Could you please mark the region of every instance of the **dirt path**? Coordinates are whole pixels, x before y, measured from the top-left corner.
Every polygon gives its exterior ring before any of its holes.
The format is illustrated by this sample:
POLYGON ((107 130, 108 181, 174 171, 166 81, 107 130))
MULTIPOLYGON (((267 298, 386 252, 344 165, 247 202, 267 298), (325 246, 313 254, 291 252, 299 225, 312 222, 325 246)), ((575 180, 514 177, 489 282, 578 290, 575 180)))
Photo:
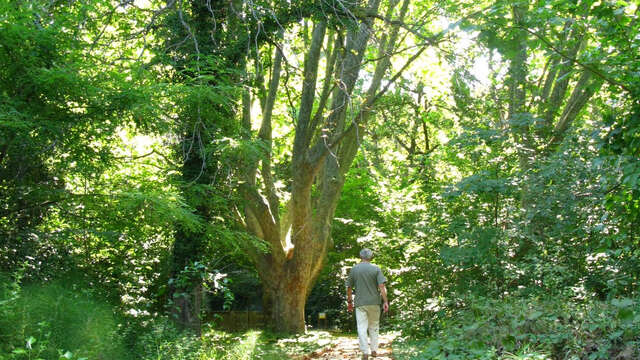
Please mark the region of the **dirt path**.
MULTIPOLYGON (((329 346, 304 357, 303 360, 318 359, 361 359, 362 354, 359 349, 358 340, 356 336, 342 336, 336 338, 333 343, 329 346)), ((389 360, 393 359, 391 344, 396 335, 393 334, 384 334, 379 336, 379 349, 376 358, 369 358, 373 360, 389 360)))

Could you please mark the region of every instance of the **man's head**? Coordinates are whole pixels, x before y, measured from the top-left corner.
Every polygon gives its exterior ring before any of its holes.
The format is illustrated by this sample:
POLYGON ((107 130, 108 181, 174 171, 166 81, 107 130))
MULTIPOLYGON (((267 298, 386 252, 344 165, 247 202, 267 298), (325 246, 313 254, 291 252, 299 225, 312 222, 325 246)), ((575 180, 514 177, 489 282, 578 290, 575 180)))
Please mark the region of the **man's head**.
POLYGON ((363 248, 360 252, 360 258, 363 260, 370 261, 373 257, 373 251, 367 248, 363 248))

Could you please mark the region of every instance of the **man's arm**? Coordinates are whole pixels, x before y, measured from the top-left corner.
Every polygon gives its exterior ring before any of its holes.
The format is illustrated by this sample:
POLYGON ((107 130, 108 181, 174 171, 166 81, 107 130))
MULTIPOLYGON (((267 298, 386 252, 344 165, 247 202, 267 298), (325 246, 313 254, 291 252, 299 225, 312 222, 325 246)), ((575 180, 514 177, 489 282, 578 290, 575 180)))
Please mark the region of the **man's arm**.
POLYGON ((353 311, 353 306, 352 293, 352 289, 349 285, 347 288, 347 295, 348 311, 351 312, 353 311))
POLYGON ((383 310, 385 313, 388 312, 389 308, 389 305, 387 297, 387 293, 385 283, 383 283, 379 285, 380 294, 381 294, 383 301, 383 310))

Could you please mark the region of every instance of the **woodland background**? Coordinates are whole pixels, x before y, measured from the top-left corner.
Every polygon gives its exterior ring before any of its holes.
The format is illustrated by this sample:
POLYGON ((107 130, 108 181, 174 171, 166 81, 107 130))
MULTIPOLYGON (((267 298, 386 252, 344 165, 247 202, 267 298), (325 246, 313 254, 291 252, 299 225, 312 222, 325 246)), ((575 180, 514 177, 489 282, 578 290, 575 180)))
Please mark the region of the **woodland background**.
POLYGON ((311 352, 341 332, 353 332, 353 319, 346 310, 344 279, 362 247, 372 248, 387 278, 392 311, 383 321, 383 330, 397 332, 394 350, 396 358, 458 359, 637 359, 640 354, 640 9, 634 1, 553 0, 525 1, 380 0, 191 0, 0 1, 0 359, 277 359, 311 352), (221 329, 214 310, 260 310, 268 320, 266 328, 237 333, 221 329), (332 333, 316 331, 318 312, 327 312, 332 333))

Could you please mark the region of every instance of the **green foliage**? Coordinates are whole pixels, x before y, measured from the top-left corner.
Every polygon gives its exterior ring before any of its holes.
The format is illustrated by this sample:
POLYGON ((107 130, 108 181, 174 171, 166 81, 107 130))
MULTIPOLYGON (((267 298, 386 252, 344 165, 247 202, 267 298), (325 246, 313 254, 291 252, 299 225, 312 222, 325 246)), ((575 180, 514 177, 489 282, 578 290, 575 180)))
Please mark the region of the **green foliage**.
POLYGON ((640 314, 638 306, 638 299, 626 298, 614 299, 609 302, 601 302, 591 299, 580 303, 560 297, 556 298, 489 299, 481 297, 465 297, 455 304, 443 304, 431 312, 431 321, 439 321, 441 327, 437 330, 428 332, 425 339, 418 341, 407 338, 394 349, 401 359, 546 359, 550 358, 565 359, 632 359, 638 356, 638 346, 640 342, 640 314))
MULTIPOLYGON (((36 283, 20 286, 21 272, 14 277, 2 274, 0 281, 0 359, 14 360, 33 359, 154 359, 178 360, 183 359, 281 359, 288 356, 310 353, 331 343, 331 337, 328 333, 315 331, 301 337, 285 338, 264 331, 250 331, 243 334, 222 332, 207 326, 199 337, 190 331, 180 330, 167 317, 157 317, 136 326, 132 323, 126 324, 116 314, 117 308, 102 300, 85 284, 70 279, 54 281, 48 284, 36 283)), ((199 271, 197 265, 192 271, 199 271)))
POLYGON ((81 248, 76 241, 81 238, 86 257, 108 257, 103 245, 124 237, 130 239, 138 235, 149 236, 149 228, 133 226, 146 217, 144 224, 152 226, 174 220, 192 227, 197 225, 197 219, 185 212, 181 201, 170 195, 170 188, 154 183, 141 184, 139 180, 153 178, 153 172, 126 169, 116 145, 125 129, 156 130, 164 127, 162 121, 151 120, 159 115, 157 97, 164 93, 163 86, 157 82, 148 86, 139 78, 145 74, 142 68, 131 66, 120 67, 106 61, 114 43, 102 48, 101 56, 93 56, 96 44, 90 40, 104 29, 96 16, 109 2, 74 3, 67 6, 41 1, 15 3, 3 1, 0 37, 0 61, 5 64, 0 71, 0 195, 3 205, 0 211, 0 257, 4 271, 13 271, 29 256, 33 263, 51 264, 50 268, 43 266, 30 275, 45 277, 69 264, 72 253, 81 248))
POLYGON ((0 359, 62 359, 129 358, 119 328, 113 306, 102 300, 89 289, 73 281, 61 280, 46 284, 34 284, 21 287, 17 280, 3 275, 0 290, 0 341, 0 359))

